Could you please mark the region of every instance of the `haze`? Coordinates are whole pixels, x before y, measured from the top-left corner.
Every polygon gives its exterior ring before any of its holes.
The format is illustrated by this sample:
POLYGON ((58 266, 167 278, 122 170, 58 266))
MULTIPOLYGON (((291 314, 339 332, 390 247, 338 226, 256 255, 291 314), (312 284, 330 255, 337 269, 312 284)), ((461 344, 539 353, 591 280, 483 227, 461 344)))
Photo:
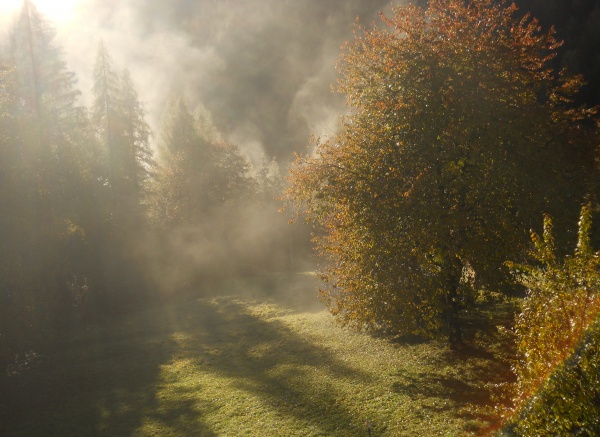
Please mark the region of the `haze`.
POLYGON ((597 429, 598 369, 598 327, 587 329, 600 312, 597 222, 600 124, 597 112, 568 97, 580 84, 579 78, 558 79, 559 68, 566 65, 590 81, 578 100, 600 102, 600 0, 519 0, 521 11, 503 0, 409 0, 429 9, 397 8, 382 0, 0 0, 0 435, 454 435, 479 434, 502 425, 498 413, 531 394, 543 404, 513 416, 527 425, 529 411, 573 421, 572 430, 585 432, 578 417, 563 418, 564 412, 585 410, 591 429, 597 429), (540 37, 535 22, 522 18, 530 6, 546 30, 556 19, 561 48, 551 33, 540 37), (563 403, 582 382, 595 389, 576 397, 576 409, 563 403), (563 380, 561 389, 539 384, 554 369, 550 382, 563 380), (334 90, 338 79, 351 107, 334 90))
MULTIPOLYGON (((303 151, 312 131, 318 136, 326 136, 335 130, 338 116, 343 110, 343 99, 330 90, 335 81, 334 63, 342 43, 351 37, 351 31, 357 15, 365 25, 374 20, 378 12, 390 7, 389 1, 336 1, 224 0, 185 1, 139 0, 112 1, 98 0, 34 1, 34 4, 57 28, 56 43, 63 47, 69 69, 77 74, 83 104, 90 104, 91 75, 97 47, 102 39, 117 65, 130 70, 148 114, 147 119, 155 133, 159 130, 162 111, 170 93, 182 94, 191 108, 201 101, 212 114, 215 123, 226 138, 239 145, 255 161, 262 159, 262 153, 285 161, 296 151, 303 151)), ((9 23, 9 15, 20 7, 21 0, 4 0, 0 8, 3 23, 9 23)))
MULTIPOLYGON (((34 3, 40 12, 41 12, 58 27, 63 28, 70 25, 78 16, 80 12, 80 6, 85 0, 39 0, 34 3)), ((4 17, 8 17, 15 14, 23 4, 22 0, 3 0, 0 6, 0 14, 4 17)))

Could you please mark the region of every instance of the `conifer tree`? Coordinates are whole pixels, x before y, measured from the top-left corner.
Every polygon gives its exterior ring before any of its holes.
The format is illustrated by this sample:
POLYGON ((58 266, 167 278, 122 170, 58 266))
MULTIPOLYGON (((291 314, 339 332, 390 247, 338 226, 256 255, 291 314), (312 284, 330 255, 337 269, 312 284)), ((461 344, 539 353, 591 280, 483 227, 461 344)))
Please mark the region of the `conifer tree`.
POLYGON ((160 147, 161 153, 161 166, 158 173, 153 214, 155 220, 164 225, 168 224, 200 222, 209 205, 208 179, 209 167, 209 144, 203 140, 197 132, 194 120, 184 101, 181 97, 172 97, 168 103, 164 113, 160 147))
POLYGON ((75 88, 76 81, 75 74, 66 69, 66 64, 62 58, 62 50, 53 43, 55 31, 51 25, 37 10, 29 0, 25 0, 9 36, 9 46, 18 86, 18 92, 24 103, 25 109, 34 115, 44 135, 49 136, 57 135, 72 127, 72 124, 77 117, 76 101, 81 92, 75 88))
POLYGON ((52 27, 29 1, 25 1, 9 34, 7 60, 13 67, 2 71, 2 101, 0 135, 3 139, 2 165, 3 206, 2 229, 6 233, 1 250, 0 261, 11 274, 3 275, 1 298, 7 313, 2 315, 10 331, 9 337, 18 348, 37 347, 44 343, 49 344, 55 330, 68 324, 83 311, 91 284, 90 275, 94 261, 84 249, 95 231, 94 226, 96 213, 93 199, 100 186, 94 155, 95 143, 85 109, 77 106, 78 91, 75 87, 75 75, 67 70, 60 48, 53 43, 54 33, 52 27))
POLYGON ((148 180, 151 176, 152 167, 154 166, 153 155, 150 145, 151 131, 145 120, 145 114, 128 71, 126 70, 120 75, 115 72, 112 59, 105 46, 101 43, 98 50, 94 72, 94 100, 92 108, 92 117, 100 142, 104 146, 108 165, 108 180, 113 213, 122 218, 139 216, 141 206, 145 201, 148 180))
POLYGON ((121 77, 121 99, 120 103, 123 143, 124 178, 128 180, 128 184, 138 205, 145 203, 148 184, 155 166, 150 140, 152 135, 149 127, 145 120, 145 113, 128 70, 124 70, 121 77))

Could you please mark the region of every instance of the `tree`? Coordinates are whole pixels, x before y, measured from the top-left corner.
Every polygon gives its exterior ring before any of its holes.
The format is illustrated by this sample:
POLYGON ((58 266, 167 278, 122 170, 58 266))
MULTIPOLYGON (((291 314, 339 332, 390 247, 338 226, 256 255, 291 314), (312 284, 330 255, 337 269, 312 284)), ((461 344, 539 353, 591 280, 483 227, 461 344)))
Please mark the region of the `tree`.
MULTIPOLYGON (((106 179, 109 184, 114 184, 112 170, 117 159, 119 136, 119 130, 118 126, 120 122, 119 117, 118 103, 120 91, 120 81, 118 75, 114 70, 113 61, 102 42, 98 48, 94 69, 94 78, 93 91, 94 99, 91 111, 91 119, 99 138, 101 144, 106 151, 107 171, 106 179)), ((110 196, 114 198, 114 193, 110 196)))
POLYGON ((74 128, 81 116, 82 109, 76 106, 76 101, 81 92, 75 88, 76 81, 75 74, 66 69, 66 64, 62 58, 62 49, 52 43, 56 33, 51 25, 37 10, 30 1, 26 0, 9 34, 9 49, 19 95, 23 103, 23 111, 33 117, 38 135, 44 137, 45 141, 52 143, 45 148, 53 151, 54 159, 60 161, 64 146, 59 143, 66 141, 67 132, 74 128))
POLYGON ((15 86, 10 69, 3 59, 0 63, 0 203, 2 207, 2 214, 0 214, 0 239, 2 243, 0 249, 0 368, 4 369, 18 345, 18 333, 20 326, 14 323, 11 293, 12 284, 11 277, 15 272, 16 263, 10 253, 14 243, 14 234, 20 214, 24 207, 23 202, 19 202, 22 192, 15 187, 15 182, 21 173, 20 168, 18 133, 14 127, 15 119, 14 115, 15 109, 18 105, 15 95, 15 86))
POLYGON ((257 180, 259 192, 263 198, 262 200, 268 203, 275 200, 282 195, 285 187, 285 181, 280 169, 278 161, 274 157, 269 161, 263 159, 262 167, 258 170, 256 178, 257 180))
POLYGON ((255 191, 253 179, 249 176, 250 164, 236 145, 221 140, 206 111, 199 109, 195 120, 181 97, 172 99, 165 113, 162 137, 162 167, 159 172, 155 209, 158 221, 177 223, 199 224, 204 222, 220 208, 242 200, 255 191))
POLYGON ((20 101, 19 109, 14 112, 15 119, 14 128, 19 130, 20 153, 24 166, 22 171, 35 181, 36 186, 29 195, 32 204, 36 204, 38 216, 50 215, 58 220, 66 217, 77 223, 84 212, 83 200, 88 196, 82 189, 88 185, 82 180, 90 175, 91 153, 95 145, 90 135, 87 111, 76 103, 81 92, 75 87, 77 81, 74 73, 69 71, 62 56, 62 49, 54 43, 55 31, 52 26, 36 9, 30 1, 25 1, 9 33, 8 55, 13 67, 14 93, 20 101))
POLYGON ((412 6, 395 8, 391 18, 381 16, 386 28, 360 29, 353 43, 347 43, 337 66, 340 72, 339 91, 345 94, 353 113, 342 119, 339 133, 326 141, 314 140, 315 151, 311 156, 299 157, 292 171, 288 200, 300 204, 306 217, 322 226, 323 233, 317 237, 317 246, 327 265, 321 275, 327 285, 322 292, 332 312, 350 325, 389 329, 393 332, 425 334, 445 333, 453 345, 461 342, 460 310, 474 300, 474 289, 464 282, 465 271, 475 271, 478 285, 499 288, 507 277, 503 262, 520 256, 527 244, 527 231, 544 210, 562 218, 573 213, 585 188, 584 156, 590 149, 580 121, 591 114, 584 109, 562 109, 580 87, 580 79, 554 74, 549 63, 558 44, 551 31, 543 34, 534 19, 514 19, 515 7, 489 0, 432 0, 427 10, 412 6))
POLYGON ((576 101, 594 105, 600 104, 600 2, 596 0, 519 0, 515 2, 521 10, 529 12, 536 16, 542 25, 548 26, 552 25, 556 27, 557 37, 564 40, 564 45, 559 48, 557 57, 553 61, 555 68, 566 68, 574 74, 583 74, 586 83, 576 101))
POLYGON ((95 143, 86 111, 75 104, 79 92, 75 87, 75 75, 67 70, 59 48, 53 44, 54 30, 27 0, 9 34, 7 60, 13 68, 2 68, 0 96, 0 171, 2 183, 0 198, 3 208, 0 224, 2 231, 0 297, 2 304, 2 342, 12 356, 27 349, 48 346, 59 329, 69 325, 81 314, 90 290, 90 273, 94 264, 86 249, 95 211, 92 199, 99 185, 93 155, 95 143))
POLYGON ((145 193, 154 163, 150 145, 151 131, 145 120, 145 114, 130 76, 126 69, 120 77, 114 70, 113 61, 104 45, 100 43, 94 71, 94 101, 92 109, 92 118, 100 139, 106 151, 108 166, 108 173, 107 177, 110 187, 112 202, 112 212, 122 218, 127 217, 140 219, 140 207, 145 200, 145 193))
POLYGON ((195 121, 182 97, 172 96, 169 101, 165 110, 161 135, 161 145, 164 156, 176 154, 180 152, 190 153, 205 149, 208 142, 202 140, 196 131, 195 121))
POLYGON ((104 187, 102 195, 97 197, 101 212, 108 213, 102 228, 103 239, 98 242, 100 280, 104 286, 103 298, 96 305, 104 305, 104 310, 120 310, 150 297, 141 271, 144 260, 143 254, 131 255, 145 238, 149 198, 149 188, 155 165, 150 144, 151 132, 145 120, 145 113, 128 70, 119 75, 106 48, 101 42, 97 53, 94 72, 92 120, 98 142, 101 146, 104 169, 103 177, 104 187))
POLYGON ((207 143, 213 143, 217 141, 221 140, 219 131, 216 127, 213 122, 211 113, 202 103, 198 103, 194 111, 194 119, 196 130, 201 139, 207 143))
POLYGON ((121 101, 123 145, 124 152, 123 157, 126 178, 136 205, 145 202, 146 193, 155 165, 153 154, 150 144, 151 132, 149 127, 145 120, 145 113, 136 91, 128 70, 124 70, 121 79, 121 101))
POLYGON ((175 224, 192 223, 201 219, 203 210, 207 204, 207 180, 209 153, 209 144, 203 141, 196 131, 194 120, 185 103, 181 97, 172 97, 165 110, 161 135, 160 154, 161 161, 156 181, 153 214, 156 222, 168 227, 175 224))
POLYGON ((152 218, 161 229, 163 265, 176 271, 175 275, 187 286, 193 281, 213 278, 217 275, 231 273, 244 263, 244 255, 240 249, 243 241, 251 241, 238 224, 250 216, 247 206, 254 197, 256 184, 250 173, 251 165, 237 146, 221 139, 207 110, 200 104, 192 117, 182 97, 172 97, 165 111, 160 148, 160 164, 153 190, 152 218))

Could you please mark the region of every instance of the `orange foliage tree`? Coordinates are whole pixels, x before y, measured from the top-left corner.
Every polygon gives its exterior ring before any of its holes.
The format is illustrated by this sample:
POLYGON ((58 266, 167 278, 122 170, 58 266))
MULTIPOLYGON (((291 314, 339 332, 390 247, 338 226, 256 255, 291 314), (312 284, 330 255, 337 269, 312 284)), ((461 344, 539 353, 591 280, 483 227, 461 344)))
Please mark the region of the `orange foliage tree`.
POLYGON ((466 280, 466 272, 474 273, 478 284, 497 288, 507 275, 502 262, 519 257, 528 243, 528 230, 546 211, 557 217, 576 216, 581 194, 588 188, 585 182, 589 140, 582 123, 593 111, 566 107, 581 85, 580 79, 554 73, 549 64, 559 44, 551 31, 544 33, 532 18, 515 19, 516 6, 487 0, 432 0, 427 10, 413 6, 394 8, 392 17, 381 16, 385 27, 368 30, 358 26, 354 41, 346 44, 337 66, 340 73, 339 91, 345 94, 352 113, 342 118, 339 133, 324 141, 313 140, 314 153, 298 158, 291 170, 291 185, 286 196, 308 218, 323 228, 316 239, 318 249, 325 260, 321 275, 325 283, 322 293, 332 312, 346 324, 405 333, 446 335, 453 345, 462 342, 460 312, 473 301, 474 292, 466 280))

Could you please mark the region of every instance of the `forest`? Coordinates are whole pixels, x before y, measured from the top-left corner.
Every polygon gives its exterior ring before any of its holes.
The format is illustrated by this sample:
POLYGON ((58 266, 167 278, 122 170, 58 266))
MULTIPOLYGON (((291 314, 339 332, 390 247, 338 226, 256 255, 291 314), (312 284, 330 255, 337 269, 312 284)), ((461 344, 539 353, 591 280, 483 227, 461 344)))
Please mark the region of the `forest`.
POLYGON ((600 218, 600 2, 596 0, 551 1, 435 0, 400 3, 379 2, 240 0, 123 2, 111 9, 98 0, 80 0, 69 22, 49 1, 19 0, 13 9, 1 9, 0 78, 0 435, 504 435, 508 436, 593 435, 600 433, 600 218))

